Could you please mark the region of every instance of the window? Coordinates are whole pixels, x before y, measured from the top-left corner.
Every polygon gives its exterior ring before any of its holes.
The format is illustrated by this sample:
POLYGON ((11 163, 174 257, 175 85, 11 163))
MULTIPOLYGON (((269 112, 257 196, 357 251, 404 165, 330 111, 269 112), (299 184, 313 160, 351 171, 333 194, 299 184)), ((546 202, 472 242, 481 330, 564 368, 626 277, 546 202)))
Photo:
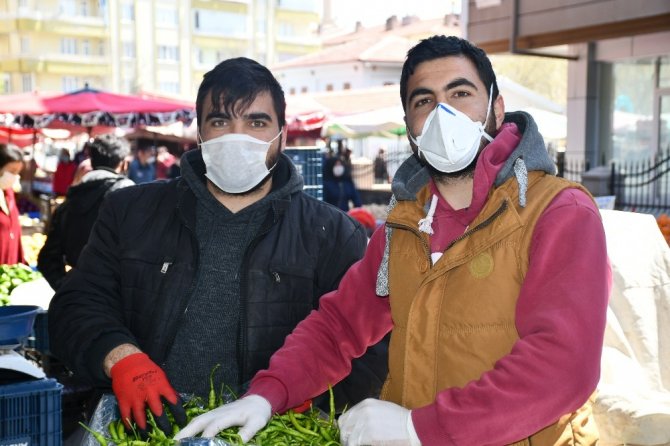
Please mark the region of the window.
POLYGON ((245 14, 241 14, 222 11, 214 11, 208 10, 206 11, 194 10, 194 30, 214 34, 236 36, 245 35, 247 31, 247 19, 245 14))
POLYGON ((30 52, 30 38, 28 37, 22 36, 20 40, 20 50, 22 54, 26 54, 30 52))
POLYGON ((654 81, 655 59, 641 59, 614 63, 610 67, 611 83, 610 98, 612 159, 621 162, 631 162, 645 160, 652 156, 655 151, 652 144, 654 81))
POLYGON ((278 8, 309 12, 318 12, 321 1, 317 0, 280 0, 276 2, 278 8))
POLYGON ((80 15, 85 17, 89 16, 90 13, 88 0, 81 0, 80 3, 79 11, 80 15))
POLYGON ((122 20, 130 21, 134 21, 135 17, 135 13, 134 2, 123 2, 121 5, 121 16, 122 20))
POLYGON ((659 70, 659 88, 666 88, 670 87, 670 56, 664 56, 660 58, 659 65, 660 65, 659 70))
POLYGON ((64 76, 62 79, 62 91, 67 92, 78 90, 79 80, 77 77, 70 76, 64 76))
POLYGON ((292 95, 294 95, 296 92, 295 88, 293 87, 292 86, 289 90, 289 94, 292 95))
POLYGON ((164 5, 156 7, 156 24, 163 26, 175 27, 178 23, 178 16, 176 8, 164 5))
POLYGON ((284 37, 294 37, 296 34, 293 24, 284 22, 280 22, 278 28, 278 35, 284 37))
POLYGON ((122 84, 122 90, 124 93, 131 94, 135 92, 134 87, 134 80, 132 79, 123 79, 122 84))
POLYGON ((301 93, 306 93, 308 92, 308 88, 306 86, 302 86, 304 87, 301 87, 301 93))
POLYGON ((6 73, 5 72, 0 79, 0 93, 11 93, 11 88, 10 75, 6 73))
POLYGON ((28 0, 19 0, 18 3, 18 8, 28 8, 28 0))
POLYGON ((349 82, 345 82, 343 85, 343 89, 346 90, 350 90, 351 88, 351 83, 349 82))
POLYGON ((81 54, 84 55, 90 55, 91 53, 91 45, 89 40, 88 39, 84 39, 81 43, 81 54))
POLYGON ((106 45, 104 41, 99 42, 98 51, 99 56, 103 56, 105 55, 105 51, 106 45))
POLYGON ((179 83, 175 81, 161 81, 163 82, 159 82, 159 89, 161 92, 168 93, 179 93, 179 83))
POLYGON ((122 53, 123 57, 128 58, 133 58, 133 60, 136 56, 136 48, 134 42, 123 42, 122 45, 122 53))
POLYGON ((29 92, 33 90, 33 87, 32 74, 23 74, 21 75, 22 87, 22 91, 25 92, 29 92))
POLYGON ((333 84, 327 84, 326 87, 326 91, 333 91, 334 87, 333 88, 333 84))
POLYGON ((158 54, 157 59, 161 61, 178 62, 179 58, 179 54, 178 47, 174 46, 162 45, 158 45, 158 54))
POLYGON ((76 5, 74 0, 60 0, 60 10, 61 14, 65 15, 72 16, 76 15, 76 5))
POLYGON ((77 43, 76 39, 72 38, 62 38, 61 41, 61 53, 64 54, 77 54, 77 43))

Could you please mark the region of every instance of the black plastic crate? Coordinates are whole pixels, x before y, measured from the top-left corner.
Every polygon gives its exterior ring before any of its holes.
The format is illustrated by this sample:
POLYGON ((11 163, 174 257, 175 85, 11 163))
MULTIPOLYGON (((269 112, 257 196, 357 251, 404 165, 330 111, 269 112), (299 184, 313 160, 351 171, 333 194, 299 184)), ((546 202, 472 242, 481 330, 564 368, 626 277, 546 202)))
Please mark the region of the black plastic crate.
POLYGON ((313 196, 321 200, 323 199, 323 183, 322 162, 323 158, 320 149, 313 147, 308 147, 304 148, 288 148, 283 151, 291 160, 296 167, 297 171, 303 177, 305 193, 313 196))
POLYGON ((0 446, 62 446, 61 398, 63 386, 54 379, 41 379, 4 385, 0 385, 0 446))

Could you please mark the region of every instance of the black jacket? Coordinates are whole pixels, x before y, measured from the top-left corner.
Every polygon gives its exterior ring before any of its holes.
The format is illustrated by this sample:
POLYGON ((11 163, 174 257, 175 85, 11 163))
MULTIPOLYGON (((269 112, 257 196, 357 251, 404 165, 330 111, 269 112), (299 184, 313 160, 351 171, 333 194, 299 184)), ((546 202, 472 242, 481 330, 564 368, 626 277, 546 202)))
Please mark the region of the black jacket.
MULTIPOLYGON (((158 364, 163 365, 192 291, 198 264, 198 247, 195 235, 195 197, 184 178, 163 182, 156 182, 128 188, 108 195, 87 245, 80 257, 77 268, 71 271, 52 301, 49 310, 49 334, 52 353, 66 363, 76 374, 98 387, 108 387, 111 381, 103 374, 102 361, 111 349, 123 343, 135 344, 158 364)), ((283 343, 285 337, 317 305, 320 296, 336 287, 349 266, 362 257, 366 246, 366 233, 355 220, 331 206, 297 190, 283 199, 275 199, 260 230, 244 255, 241 281, 240 330, 237 337, 240 384, 249 380, 259 370, 267 367, 270 357, 283 343)), ((384 357, 375 353, 370 367, 364 365, 363 389, 347 390, 345 394, 357 399, 364 397, 385 378, 387 365, 384 357)), ((204 173, 204 164, 198 149, 185 155, 196 171, 204 173)), ((291 177, 299 175, 291 163, 291 177)))
POLYGON ((82 183, 72 186, 68 189, 65 201, 56 208, 50 220, 46 240, 38 256, 37 267, 53 289, 57 290, 66 274, 66 266, 75 267, 81 251, 85 245, 94 223, 97 218, 99 209, 106 194, 118 189, 135 184, 126 177, 104 168, 92 170, 85 175, 82 183))

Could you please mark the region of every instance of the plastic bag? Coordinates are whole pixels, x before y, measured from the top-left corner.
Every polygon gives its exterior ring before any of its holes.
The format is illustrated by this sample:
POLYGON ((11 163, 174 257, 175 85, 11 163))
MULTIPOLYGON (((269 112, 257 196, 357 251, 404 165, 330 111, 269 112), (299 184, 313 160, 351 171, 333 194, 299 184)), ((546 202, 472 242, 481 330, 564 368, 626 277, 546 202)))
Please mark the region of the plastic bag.
MULTIPOLYGON (((101 433, 106 436, 109 423, 120 418, 117 401, 113 394, 103 394, 99 402, 88 426, 91 430, 101 433)), ((221 438, 208 438, 192 437, 177 441, 176 445, 185 446, 232 446, 221 438)), ((79 446, 100 446, 98 442, 90 432, 86 431, 79 446)), ((190 395, 181 395, 187 401, 190 395)), ((114 445, 113 441, 109 441, 107 445, 114 445)))

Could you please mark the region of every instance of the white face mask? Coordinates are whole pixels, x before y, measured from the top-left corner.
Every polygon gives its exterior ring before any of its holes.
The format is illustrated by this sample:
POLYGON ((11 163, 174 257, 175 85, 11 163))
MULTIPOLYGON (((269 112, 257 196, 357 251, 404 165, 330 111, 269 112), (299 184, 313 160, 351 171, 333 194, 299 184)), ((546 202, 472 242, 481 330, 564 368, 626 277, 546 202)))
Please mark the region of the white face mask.
POLYGON ((267 153, 272 143, 281 135, 281 131, 270 141, 264 141, 245 134, 228 134, 200 143, 203 158, 206 168, 206 177, 220 189, 228 193, 243 193, 252 189, 264 180, 275 166, 268 170, 266 164, 267 153))
POLYGON ((333 168, 333 175, 336 177, 340 177, 344 174, 345 170, 345 167, 342 165, 335 165, 333 168))
POLYGON ((12 188, 19 180, 20 176, 16 174, 12 173, 8 171, 4 171, 0 176, 0 190, 6 190, 12 188))
POLYGON ((444 103, 438 103, 437 107, 429 114, 423 126, 421 134, 415 138, 410 134, 410 138, 418 146, 418 151, 432 167, 441 172, 448 173, 458 172, 466 168, 473 160, 478 152, 482 137, 492 142, 492 137, 486 133, 484 127, 490 113, 492 96, 492 85, 484 123, 471 120, 467 115, 444 103))

